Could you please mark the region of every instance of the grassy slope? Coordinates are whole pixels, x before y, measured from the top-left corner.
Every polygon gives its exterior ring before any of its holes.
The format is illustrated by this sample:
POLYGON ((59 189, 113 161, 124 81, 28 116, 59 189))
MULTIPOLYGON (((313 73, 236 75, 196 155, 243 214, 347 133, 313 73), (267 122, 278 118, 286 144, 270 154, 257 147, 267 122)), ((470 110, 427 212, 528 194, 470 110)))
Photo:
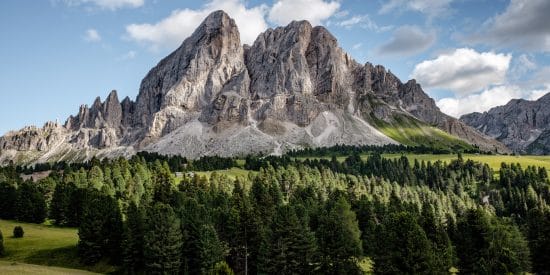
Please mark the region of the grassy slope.
POLYGON ((406 145, 414 146, 423 145, 430 147, 441 148, 471 149, 473 147, 466 142, 447 133, 437 128, 410 117, 403 115, 395 115, 393 122, 389 123, 378 119, 372 119, 373 125, 379 130, 386 135, 400 143, 406 145))
MULTIPOLYGON (((532 166, 543 167, 550 171, 550 156, 533 156, 529 155, 521 156, 492 155, 486 155, 464 154, 463 158, 481 162, 486 163, 495 171, 499 170, 502 162, 509 163, 519 163, 524 169, 528 166, 532 166)), ((457 158, 457 155, 451 154, 438 155, 426 154, 422 154, 418 155, 414 154, 410 154, 405 156, 407 156, 411 162, 415 159, 429 161, 435 161, 440 160, 445 162, 449 162, 452 160, 457 158)), ((384 157, 400 157, 400 154, 385 154, 384 157)))
MULTIPOLYGON (((12 221, 0 220, 0 229, 3 234, 6 253, 0 260, 10 262, 17 262, 48 266, 55 266, 78 269, 83 269, 101 273, 114 272, 115 268, 105 263, 100 263, 94 266, 84 266, 80 264, 77 254, 77 247, 78 239, 77 230, 73 228, 61 228, 52 226, 21 223, 12 221), (19 239, 12 238, 13 228, 17 225, 21 225, 25 233, 24 237, 19 239)), ((9 269, 5 266, 0 266, 0 274, 4 274, 3 268, 6 268, 6 273, 9 269)), ((11 266, 9 270, 14 269, 11 266)))
MULTIPOLYGON (((544 167, 550 172, 550 156, 535 156, 531 155, 517 156, 495 155, 487 155, 465 154, 464 153, 463 158, 486 163, 495 171, 499 170, 502 162, 509 163, 519 163, 524 168, 531 166, 544 167)), ((443 154, 439 155, 429 154, 405 154, 409 159, 412 165, 415 159, 433 162, 439 160, 445 162, 449 162, 458 156, 454 154, 443 154)), ((381 156, 388 158, 396 158, 401 157, 401 154, 384 154, 381 156)), ((325 157, 309 157, 309 159, 331 159, 330 155, 325 157)), ((346 157, 345 156, 337 157, 338 161, 344 161, 346 157)), ((367 153, 361 157, 365 160, 369 157, 367 153)), ((297 159, 303 160, 308 157, 300 157, 297 159)))
POLYGON ((98 274, 87 271, 74 269, 70 269, 57 267, 44 266, 11 262, 0 261, 0 274, 7 275, 32 275, 36 274, 51 275, 64 274, 85 275, 98 274))

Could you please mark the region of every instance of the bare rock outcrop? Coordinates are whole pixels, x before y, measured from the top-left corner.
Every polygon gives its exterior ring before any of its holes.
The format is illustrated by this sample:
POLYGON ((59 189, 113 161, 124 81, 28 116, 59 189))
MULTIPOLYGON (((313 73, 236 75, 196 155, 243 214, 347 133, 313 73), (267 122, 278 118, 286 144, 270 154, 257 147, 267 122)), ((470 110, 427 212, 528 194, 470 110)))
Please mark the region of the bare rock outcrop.
POLYGON ((535 101, 531 101, 522 99, 514 99, 502 106, 495 107, 486 112, 482 113, 477 112, 462 116, 460 120, 481 132, 498 140, 516 152, 525 153, 544 154, 550 152, 550 143, 548 131, 550 131, 550 99, 550 93, 535 101))
POLYGON ((88 159, 93 156, 108 157, 127 156, 141 150, 197 157, 204 155, 242 155, 259 152, 280 154, 288 150, 307 146, 314 147, 341 144, 385 144, 397 142, 377 129, 377 122, 394 123, 399 117, 442 129, 484 149, 506 151, 505 147, 455 119, 444 115, 414 79, 404 83, 382 66, 358 63, 340 48, 336 38, 323 27, 313 27, 308 21, 295 21, 286 26, 265 30, 251 46, 241 44, 239 32, 234 20, 221 10, 209 15, 187 39, 172 53, 160 61, 143 79, 135 102, 128 97, 120 101, 115 90, 103 101, 98 97, 91 106, 81 105, 77 115, 69 117, 64 125, 49 123, 42 128, 28 127, 0 138, 0 163, 12 160, 28 163, 58 160, 74 161, 88 159))

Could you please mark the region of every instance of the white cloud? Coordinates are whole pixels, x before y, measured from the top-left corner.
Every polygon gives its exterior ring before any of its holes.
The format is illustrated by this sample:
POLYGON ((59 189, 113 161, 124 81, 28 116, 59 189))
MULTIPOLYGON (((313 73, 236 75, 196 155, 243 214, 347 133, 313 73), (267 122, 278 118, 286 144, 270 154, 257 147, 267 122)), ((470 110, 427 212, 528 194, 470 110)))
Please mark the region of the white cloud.
POLYGON ((98 7, 103 9, 116 10, 122 8, 135 8, 140 7, 144 5, 144 0, 64 0, 65 3, 70 6, 76 6, 84 4, 94 5, 98 7))
POLYGON ((249 44, 253 43, 258 34, 266 29, 267 25, 264 19, 264 15, 267 9, 264 5, 248 8, 240 0, 212 0, 204 5, 201 9, 194 10, 192 9, 174 10, 169 16, 154 24, 133 24, 126 26, 127 36, 132 40, 150 45, 151 49, 156 50, 163 48, 174 48, 180 45, 185 38, 187 38, 210 13, 216 10, 223 10, 229 14, 237 23, 241 37, 241 42, 249 44))
POLYGON ((433 17, 441 16, 447 13, 450 8, 450 5, 453 0, 390 0, 382 5, 379 11, 380 14, 386 14, 396 10, 401 11, 407 10, 419 12, 427 15, 433 17))
POLYGON ((89 29, 85 32, 84 39, 85 41, 90 42, 97 42, 101 41, 101 37, 98 31, 94 29, 89 29))
POLYGON ((383 54, 392 55, 411 55, 425 51, 433 45, 436 39, 436 35, 434 31, 426 31, 417 26, 402 26, 395 30, 393 36, 389 42, 383 45, 378 49, 379 53, 383 54))
POLYGON ((361 48, 362 47, 362 43, 357 43, 353 45, 352 48, 353 50, 357 50, 361 48))
POLYGON ((445 98, 441 99, 436 102, 437 106, 445 113, 458 118, 462 115, 474 112, 483 112, 497 106, 506 105, 511 99, 524 98, 530 100, 536 100, 550 91, 550 87, 546 87, 545 89, 531 90, 526 90, 523 88, 513 85, 512 86, 502 85, 485 90, 481 93, 473 94, 464 97, 456 98, 445 98))
POLYGON ((445 113, 458 118, 462 115, 473 112, 483 112, 488 110, 493 107, 503 105, 507 103, 512 99, 522 97, 522 93, 518 87, 514 86, 497 86, 477 94, 473 94, 459 98, 445 98, 441 99, 436 102, 437 106, 445 113))
POLYGON ((294 20, 308 20, 313 25, 319 25, 338 11, 340 7, 340 3, 337 1, 332 1, 328 2, 321 0, 278 0, 272 7, 269 13, 269 20, 280 25, 285 25, 294 20))
POLYGON ((497 85, 505 83, 506 77, 506 73, 509 67, 512 54, 499 54, 492 52, 485 52, 479 53, 472 49, 466 48, 461 48, 447 54, 442 54, 432 60, 427 60, 416 65, 411 76, 425 87, 430 88, 437 88, 448 89, 460 95, 465 95, 479 91, 493 85, 497 85))
POLYGON ((550 11, 550 1, 546 0, 511 0, 506 10, 502 13, 497 15, 485 22, 481 31, 473 35, 467 39, 471 42, 489 44, 497 47, 508 46, 518 46, 525 49, 532 50, 537 50, 546 52, 550 52, 550 24, 548 18, 550 11))
POLYGON ((358 26, 362 28, 372 30, 378 32, 384 32, 392 29, 394 27, 392 26, 379 26, 377 23, 370 19, 371 18, 367 15, 356 15, 347 19, 337 22, 336 25, 346 28, 351 28, 355 26, 358 26))

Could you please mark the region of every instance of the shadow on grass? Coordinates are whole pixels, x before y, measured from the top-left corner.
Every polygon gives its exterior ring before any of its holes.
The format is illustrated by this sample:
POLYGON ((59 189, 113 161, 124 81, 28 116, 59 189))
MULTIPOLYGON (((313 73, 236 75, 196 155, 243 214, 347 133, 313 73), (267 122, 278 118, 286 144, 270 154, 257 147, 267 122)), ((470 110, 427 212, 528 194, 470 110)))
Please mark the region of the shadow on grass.
POLYGON ((76 269, 87 270, 93 272, 107 274, 117 274, 118 267, 110 265, 105 259, 94 265, 90 266, 82 264, 78 256, 78 250, 76 246, 69 246, 48 250, 41 250, 31 254, 25 259, 25 263, 48 266, 55 266, 76 269))

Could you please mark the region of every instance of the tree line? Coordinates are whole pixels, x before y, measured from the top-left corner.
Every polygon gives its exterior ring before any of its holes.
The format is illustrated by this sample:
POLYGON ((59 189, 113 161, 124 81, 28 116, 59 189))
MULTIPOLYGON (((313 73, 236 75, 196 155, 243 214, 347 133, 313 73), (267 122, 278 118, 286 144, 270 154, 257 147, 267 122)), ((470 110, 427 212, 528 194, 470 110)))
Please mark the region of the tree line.
MULTIPOLYGON (((531 167, 524 168, 516 164, 504 164, 496 174, 487 165, 460 158, 449 163, 415 161, 411 164, 406 158, 386 159, 376 152, 364 159, 354 152, 342 162, 332 159, 297 160, 288 156, 263 158, 247 157, 245 166, 253 170, 247 177, 232 178, 216 171, 208 177, 196 175, 176 178, 168 157, 156 159, 151 156, 136 156, 130 159, 94 160, 82 165, 69 165, 34 183, 22 181, 15 167, 0 168, 0 218, 40 223, 47 217, 57 225, 79 227, 79 254, 83 263, 93 264, 106 259, 130 273, 236 274, 279 274, 312 273, 343 274, 446 273, 450 271, 492 273, 548 272, 550 268, 550 212, 547 203, 550 193, 550 183, 545 169, 531 167)), ((214 169, 219 165, 237 165, 233 162, 212 158, 203 160, 205 169, 214 169)))

